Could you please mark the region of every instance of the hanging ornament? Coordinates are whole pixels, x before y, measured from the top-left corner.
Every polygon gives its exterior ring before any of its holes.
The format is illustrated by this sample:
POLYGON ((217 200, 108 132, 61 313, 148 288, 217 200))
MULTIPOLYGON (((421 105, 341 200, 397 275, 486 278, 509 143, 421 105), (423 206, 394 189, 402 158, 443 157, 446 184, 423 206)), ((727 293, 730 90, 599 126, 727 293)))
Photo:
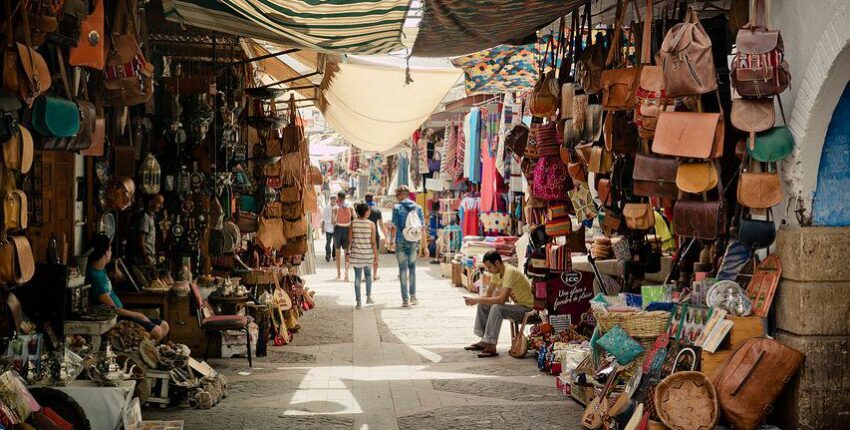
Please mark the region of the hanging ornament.
POLYGON ((142 165, 141 172, 141 191, 147 195, 153 195, 159 193, 161 181, 161 168, 159 163, 152 153, 148 153, 142 165))

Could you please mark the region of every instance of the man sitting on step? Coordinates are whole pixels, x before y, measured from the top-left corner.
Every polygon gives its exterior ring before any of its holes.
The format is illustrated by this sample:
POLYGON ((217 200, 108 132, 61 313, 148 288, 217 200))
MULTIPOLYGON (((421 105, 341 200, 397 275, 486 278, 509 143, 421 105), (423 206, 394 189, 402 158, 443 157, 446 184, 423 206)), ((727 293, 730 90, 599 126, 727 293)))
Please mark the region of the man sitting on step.
POLYGON ((526 313, 532 310, 534 300, 530 282, 520 269, 504 263, 499 253, 495 251, 488 251, 483 258, 483 264, 491 277, 489 286, 485 295, 477 297, 466 297, 465 301, 468 306, 477 305, 477 312, 474 329, 474 333, 481 338, 481 341, 466 347, 465 350, 479 351, 478 358, 498 357, 496 346, 503 319, 521 320, 526 313), (512 304, 507 303, 509 297, 513 300, 512 304))

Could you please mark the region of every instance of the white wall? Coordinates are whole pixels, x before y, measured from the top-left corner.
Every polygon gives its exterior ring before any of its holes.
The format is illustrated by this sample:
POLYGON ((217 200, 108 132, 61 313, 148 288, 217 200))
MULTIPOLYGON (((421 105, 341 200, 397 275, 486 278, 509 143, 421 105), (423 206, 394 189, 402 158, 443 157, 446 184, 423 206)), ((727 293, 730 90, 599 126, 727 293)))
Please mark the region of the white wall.
POLYGON ((796 223, 793 211, 797 208, 797 197, 801 198, 808 214, 811 214, 812 197, 817 186, 817 176, 825 134, 837 102, 850 77, 850 0, 771 0, 770 5, 769 22, 770 26, 781 30, 785 44, 785 53, 792 72, 791 88, 783 94, 782 99, 797 146, 794 154, 781 167, 786 181, 785 195, 792 200, 788 207, 780 207, 776 216, 787 219, 792 224, 796 223))

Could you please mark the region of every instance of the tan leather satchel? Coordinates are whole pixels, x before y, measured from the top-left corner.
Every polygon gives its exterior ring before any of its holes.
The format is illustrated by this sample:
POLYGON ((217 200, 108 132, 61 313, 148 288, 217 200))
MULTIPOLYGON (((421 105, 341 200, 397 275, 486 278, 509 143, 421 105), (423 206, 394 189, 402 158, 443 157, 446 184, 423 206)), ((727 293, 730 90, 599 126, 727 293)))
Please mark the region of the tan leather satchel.
POLYGON ((28 173, 32 166, 34 151, 33 139, 31 133, 23 126, 19 126, 19 133, 3 144, 3 158, 5 167, 9 170, 19 172, 22 174, 28 173))
POLYGON ((628 228, 634 230, 647 230, 655 226, 655 218, 652 205, 648 203, 628 203, 624 205, 623 214, 628 228))
POLYGON ((283 206, 281 202, 277 201, 272 201, 274 202, 267 203, 263 209, 262 216, 268 218, 283 218, 283 206))
POLYGON ((561 86, 561 90, 560 94, 561 98, 561 104, 559 114, 559 119, 564 120, 571 119, 573 115, 573 101, 575 94, 575 84, 570 82, 571 83, 565 83, 561 86))
POLYGON ((530 97, 529 110, 533 116, 545 118, 551 117, 555 114, 559 104, 559 98, 560 88, 553 69, 539 79, 531 93, 530 97))
POLYGON ((611 171, 613 166, 613 154, 601 146, 594 146, 591 150, 591 155, 588 164, 588 171, 596 173, 607 173, 611 171))
POLYGON ((308 225, 304 217, 294 221, 284 220, 283 223, 283 229, 284 235, 287 240, 294 239, 308 235, 308 225))
POLYGON ((519 330, 516 335, 513 337, 509 351, 509 356, 516 358, 524 358, 527 353, 528 344, 528 340, 524 332, 527 322, 528 314, 524 315, 522 323, 519 330))
POLYGON ((0 283, 7 284, 22 285, 32 279, 35 269, 35 264, 30 244, 25 236, 14 236, 8 237, 4 234, 2 240, 0 240, 0 283))
POLYGON ((774 126, 775 120, 775 112, 773 98, 770 97, 765 99, 736 99, 732 101, 732 106, 730 116, 730 120, 733 126, 741 131, 755 133, 765 131, 770 129, 774 126))
POLYGON ((19 8, 21 12, 25 44, 14 42, 12 18, 12 11, 10 5, 10 0, 4 0, 5 4, 6 24, 6 38, 7 44, 5 49, 3 69, 4 88, 19 95, 26 105, 31 107, 35 99, 46 92, 51 87, 52 81, 50 71, 43 57, 35 50, 31 39, 28 15, 23 7, 19 8))
POLYGON ((26 194, 20 190, 15 189, 7 191, 4 200, 4 224, 6 230, 23 230, 27 228, 28 222, 28 202, 26 194))
POLYGON ((709 159, 720 158, 723 154, 724 130, 723 113, 673 112, 660 112, 658 123, 652 147, 652 151, 658 154, 688 158, 709 159))
POLYGON ((601 84, 603 92, 602 101, 602 105, 605 110, 614 111, 624 111, 633 109, 635 105, 635 92, 641 73, 641 68, 622 68, 603 71, 601 77, 601 84))
POLYGON ((770 208, 782 202, 783 195, 780 177, 777 172, 742 172, 739 179, 737 194, 737 198, 740 204, 746 207, 754 209, 763 209, 770 208))
POLYGON ((286 243, 286 238, 283 232, 283 220, 279 218, 271 218, 259 217, 257 232, 255 238, 259 245, 268 251, 277 250, 281 249, 286 243))
POLYGON ((718 179, 717 170, 712 162, 706 162, 684 163, 678 165, 676 177, 676 184, 679 190, 684 192, 696 194, 706 192, 716 187, 718 179))
POLYGON ((772 339, 760 338, 751 338, 742 343, 731 355, 723 365, 716 370, 711 376, 724 417, 730 422, 735 429, 755 430, 771 410, 771 406, 802 365, 805 358, 804 354, 772 339))

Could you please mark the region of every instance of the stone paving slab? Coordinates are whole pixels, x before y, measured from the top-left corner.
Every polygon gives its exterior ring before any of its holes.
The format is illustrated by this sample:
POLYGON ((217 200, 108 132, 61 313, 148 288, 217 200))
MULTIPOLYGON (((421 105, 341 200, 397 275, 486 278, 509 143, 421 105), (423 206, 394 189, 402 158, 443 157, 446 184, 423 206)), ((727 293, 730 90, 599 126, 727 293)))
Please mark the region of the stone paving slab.
POLYGON ((553 378, 538 371, 534 360, 516 360, 506 355, 509 344, 509 325, 503 323, 500 348, 502 356, 492 359, 478 359, 473 352, 462 350, 463 346, 478 340, 472 332, 475 308, 465 306, 462 299, 463 290, 452 287, 436 267, 421 263, 417 269, 417 294, 420 306, 402 309, 394 255, 382 255, 381 280, 374 283, 372 296, 377 304, 354 310, 353 284, 333 280, 336 274, 334 265, 320 260, 317 274, 303 277, 310 288, 316 291, 317 307, 303 315, 302 328, 291 344, 279 348, 270 344, 268 356, 255 359, 255 367, 249 370, 245 359, 212 359, 211 364, 228 377, 231 384, 230 396, 210 410, 172 409, 143 409, 144 419, 184 419, 186 429, 388 429, 577 429, 583 408, 556 391, 553 378))

